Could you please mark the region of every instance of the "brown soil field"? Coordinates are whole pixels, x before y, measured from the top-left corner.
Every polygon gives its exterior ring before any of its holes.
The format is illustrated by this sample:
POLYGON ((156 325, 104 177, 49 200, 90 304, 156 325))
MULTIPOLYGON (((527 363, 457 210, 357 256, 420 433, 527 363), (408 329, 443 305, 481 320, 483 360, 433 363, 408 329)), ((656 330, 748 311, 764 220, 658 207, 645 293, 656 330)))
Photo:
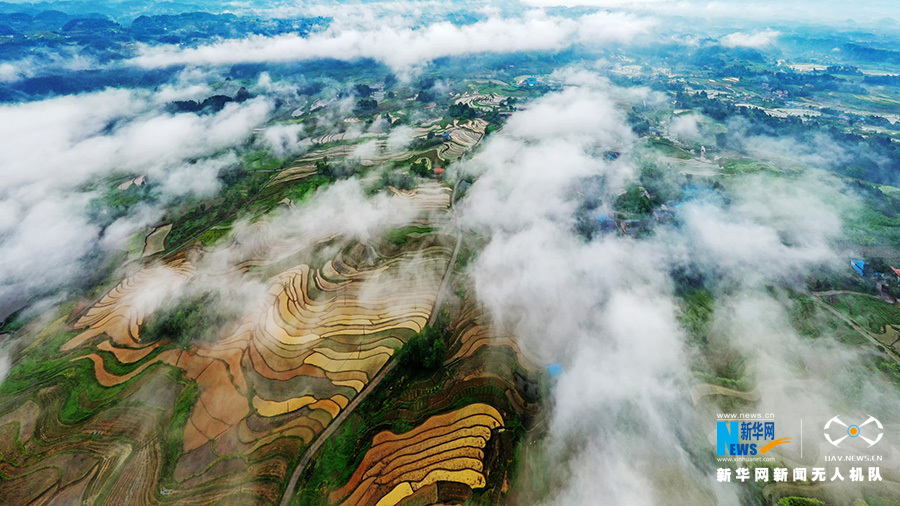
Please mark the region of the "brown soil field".
POLYGON ((165 240, 169 233, 172 229, 173 225, 171 223, 154 229, 146 238, 142 256, 143 257, 151 256, 165 250, 165 240))

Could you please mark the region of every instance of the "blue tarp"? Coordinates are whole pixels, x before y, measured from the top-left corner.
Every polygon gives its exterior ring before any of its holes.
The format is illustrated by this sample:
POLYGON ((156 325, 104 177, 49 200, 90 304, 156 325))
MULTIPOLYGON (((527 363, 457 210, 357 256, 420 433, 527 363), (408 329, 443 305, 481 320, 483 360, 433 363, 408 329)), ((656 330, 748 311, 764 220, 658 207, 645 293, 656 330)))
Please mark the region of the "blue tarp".
POLYGON ((550 376, 558 376, 563 373, 563 369, 561 365, 557 363, 556 363, 545 366, 546 370, 552 375, 550 376))
POLYGON ((851 259, 850 262, 851 267, 861 276, 863 276, 866 262, 860 259, 851 259))

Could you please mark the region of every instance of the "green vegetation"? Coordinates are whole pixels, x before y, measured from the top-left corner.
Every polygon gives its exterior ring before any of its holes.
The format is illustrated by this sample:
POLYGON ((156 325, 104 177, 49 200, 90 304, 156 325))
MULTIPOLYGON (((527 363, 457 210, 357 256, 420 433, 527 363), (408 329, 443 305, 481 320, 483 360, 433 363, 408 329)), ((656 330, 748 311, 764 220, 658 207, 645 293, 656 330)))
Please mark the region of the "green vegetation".
POLYGON ((777 506, 826 506, 826 503, 816 499, 807 498, 799 497, 785 497, 780 500, 777 504, 777 506))
POLYGON ((325 175, 316 174, 299 181, 293 181, 288 183, 268 185, 247 205, 247 213, 256 216, 265 214, 287 199, 298 205, 313 196, 318 189, 329 184, 333 180, 325 175))
POLYGON ((735 379, 730 377, 720 376, 702 371, 693 371, 693 375, 695 379, 702 383, 706 383, 723 387, 738 391, 745 392, 752 390, 752 382, 746 377, 742 377, 735 379))
POLYGON ((847 221, 845 227, 849 239, 852 243, 864 246, 887 246, 893 248, 900 248, 900 200, 896 187, 872 185, 861 181, 856 181, 851 183, 856 193, 860 194, 859 205, 845 212, 842 218, 847 221))
POLYGON ((226 187, 217 198, 207 201, 193 203, 186 212, 182 213, 173 220, 173 228, 166 238, 167 249, 171 249, 182 245, 188 240, 202 233, 213 226, 229 222, 235 218, 240 210, 263 188, 274 174, 263 170, 247 171, 241 168, 235 168, 219 174, 219 178, 226 187))
POLYGON ((247 171, 277 171, 284 168, 284 162, 271 154, 265 150, 256 150, 248 153, 244 156, 243 163, 244 169, 247 171))
POLYGON ((861 295, 844 294, 835 296, 837 301, 831 304, 836 309, 861 326, 876 334, 884 332, 886 325, 900 325, 900 307, 889 304, 877 298, 861 295))
POLYGON ((365 84, 356 84, 353 88, 354 93, 358 96, 364 98, 370 97, 374 90, 369 85, 365 84))
POLYGON ((409 149, 413 151, 423 151, 431 149, 441 145, 443 141, 442 137, 436 135, 433 131, 429 131, 424 138, 418 137, 412 140, 409 149))
POLYGON ((149 342, 165 339, 173 340, 180 347, 185 348, 195 341, 206 342, 211 341, 221 332, 222 328, 234 319, 236 315, 228 315, 220 296, 211 292, 207 292, 180 300, 175 306, 164 310, 147 321, 142 329, 141 336, 142 341, 149 342))
POLYGON ((0 396, 16 395, 36 385, 42 386, 53 382, 49 381, 62 373, 64 368, 69 364, 70 357, 61 356, 58 352, 59 347, 77 334, 77 332, 72 331, 58 333, 46 341, 38 348, 27 353, 12 366, 5 381, 0 384, 0 396))
POLYGON ((412 234, 426 234, 435 231, 432 227, 409 226, 392 230, 387 233, 385 239, 392 244, 399 246, 406 244, 408 237, 412 234))
POLYGON ((162 446, 161 484, 175 486, 173 476, 176 464, 182 453, 185 427, 192 411, 199 399, 200 394, 198 385, 195 381, 191 381, 183 379, 183 373, 179 372, 180 382, 184 385, 175 402, 174 411, 170 427, 167 431, 162 446))
POLYGON ((334 177, 344 177, 343 173, 337 174, 337 170, 343 168, 322 160, 322 167, 328 170, 297 182, 269 185, 270 180, 284 167, 284 161, 278 159, 264 151, 254 151, 245 155, 243 167, 235 167, 221 172, 218 177, 225 187, 217 198, 206 201, 184 204, 180 207, 189 209, 173 220, 173 227, 166 239, 167 250, 181 246, 187 241, 196 237, 204 244, 211 244, 223 237, 216 232, 206 234, 213 226, 231 223, 242 212, 261 214, 269 211, 286 198, 298 203, 309 197, 315 190, 331 181, 334 177))
POLYGON ((369 98, 363 98, 358 100, 356 104, 355 111, 359 114, 368 114, 374 112, 378 107, 378 103, 376 100, 369 98))
POLYGON ((673 141, 663 137, 654 137, 649 138, 647 142, 649 147, 658 151, 663 155, 668 157, 686 160, 694 158, 693 156, 682 148, 675 145, 673 141))
POLYGON ((794 292, 789 292, 789 309, 790 322, 799 335, 814 339, 826 336, 830 336, 843 343, 853 345, 868 345, 869 341, 845 322, 831 313, 823 310, 813 297, 794 292))
POLYGON ((474 119, 477 115, 477 110, 467 104, 463 103, 451 105, 448 110, 448 115, 453 118, 465 120, 469 120, 474 119))
POLYGON ((426 177, 430 175, 430 164, 428 158, 424 158, 412 163, 409 170, 413 174, 419 177, 426 177))
POLYGON ((101 224, 109 224, 117 219, 128 215, 135 206, 142 202, 152 203, 156 201, 156 197, 153 193, 152 185, 148 183, 141 185, 132 185, 123 191, 117 187, 123 182, 120 178, 113 180, 105 180, 95 185, 90 185, 100 196, 91 200, 88 206, 88 212, 93 222, 101 224))
POLYGON ((723 168, 723 173, 730 175, 739 175, 757 172, 778 170, 772 164, 751 159, 741 158, 743 159, 730 159, 720 163, 723 168))
MULTIPOLYGON (((436 409, 432 402, 441 398, 457 371, 454 366, 440 367, 446 352, 444 335, 450 311, 443 311, 434 326, 428 326, 420 333, 410 338, 391 360, 398 360, 397 365, 354 411, 336 431, 313 460, 302 479, 303 485, 292 500, 292 505, 323 505, 328 503, 325 493, 345 484, 361 462, 370 445, 373 435, 386 429, 399 434, 413 429, 427 417, 461 408, 477 402, 485 402, 486 397, 499 400, 501 404, 507 401, 506 392, 493 385, 473 385, 459 391, 436 409)), ((507 421, 507 437, 511 437, 513 446, 524 433, 522 422, 514 415, 507 421)), ((499 365, 501 361, 515 360, 512 356, 500 353, 493 362, 499 365)), ((492 484, 491 489, 498 489, 501 484, 492 484)), ((503 477, 503 473, 496 473, 498 479, 503 477)))
POLYGON ((875 367, 889 378, 893 382, 897 385, 900 385, 900 363, 890 359, 882 357, 875 361, 875 367))
MULTIPOLYGON (((60 396, 59 418, 62 423, 72 425, 86 420, 97 413, 118 404, 126 395, 125 391, 138 380, 157 368, 149 367, 128 381, 118 385, 107 387, 100 385, 95 376, 93 364, 89 359, 74 359, 73 354, 60 354, 58 350, 60 346, 75 336, 77 332, 71 331, 58 333, 35 349, 26 354, 11 368, 7 378, 0 386, 0 397, 13 397, 29 391, 34 397, 43 387, 52 387, 60 396)), ((48 401, 35 399, 40 405, 48 401)))
POLYGON ((391 186, 398 189, 405 190, 410 190, 416 187, 416 183, 412 176, 408 173, 392 171, 383 172, 380 181, 381 185, 379 187, 375 188, 376 192, 386 187, 391 186))
POLYGON ((228 235, 231 231, 230 227, 220 226, 219 227, 211 228, 199 236, 198 240, 205 246, 209 246, 215 244, 228 235))
POLYGON ((294 498, 291 504, 310 505, 326 504, 327 500, 324 494, 347 483, 369 449, 372 442, 371 437, 366 437, 368 428, 365 419, 356 413, 352 413, 338 431, 324 443, 316 459, 306 485, 294 498), (313 488, 309 488, 311 484, 315 484, 313 488))
POLYGON ((437 370, 442 364, 447 352, 447 346, 443 335, 435 327, 426 326, 421 332, 409 339, 399 351, 396 358, 403 369, 418 372, 425 372, 437 370))
POLYGON ((0 324, 0 331, 7 333, 14 333, 22 329, 29 323, 37 319, 38 313, 34 312, 26 312, 25 307, 7 316, 0 324))
POLYGON ((618 211, 637 215, 649 215, 658 204, 657 199, 652 196, 641 186, 634 184, 630 184, 626 189, 625 193, 619 197, 616 202, 616 208, 618 211))
POLYGON ((705 289, 696 289, 682 297, 682 311, 678 318, 681 325, 689 335, 692 341, 703 346, 708 345, 708 339, 711 328, 714 312, 714 302, 712 293, 705 289))

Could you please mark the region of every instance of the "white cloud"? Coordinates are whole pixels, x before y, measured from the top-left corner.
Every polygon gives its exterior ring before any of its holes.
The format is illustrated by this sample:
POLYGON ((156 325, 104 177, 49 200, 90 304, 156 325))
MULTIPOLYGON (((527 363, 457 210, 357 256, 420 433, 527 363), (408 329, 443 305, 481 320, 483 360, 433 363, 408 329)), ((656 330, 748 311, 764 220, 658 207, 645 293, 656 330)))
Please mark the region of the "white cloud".
MULTIPOLYGON (((816 170, 793 176, 756 175, 726 180, 729 200, 686 201, 680 209, 678 226, 657 225, 653 236, 637 240, 610 233, 588 241, 574 233, 574 215, 583 194, 609 203, 635 175, 627 154, 635 141, 613 96, 628 97, 597 77, 570 69, 556 74, 568 87, 530 103, 467 162, 464 169, 481 174, 458 206, 463 224, 485 235, 488 241, 471 268, 476 294, 497 323, 516 336, 531 357, 562 364, 564 371, 554 387, 549 433, 532 465, 549 474, 550 495, 532 497, 533 490, 520 490, 524 503, 593 504, 599 496, 611 504, 662 504, 676 496, 691 504, 738 504, 738 488, 712 482, 714 474, 697 462, 696 455, 713 455, 715 445, 705 438, 714 415, 692 404, 689 395, 694 358, 686 347, 671 272, 677 267, 702 272, 706 287, 715 292, 716 326, 722 336, 716 347, 739 350, 758 377, 762 403, 784 420, 826 411, 837 405, 860 405, 860 400, 826 388, 793 394, 784 389, 792 383, 809 380, 831 386, 847 378, 828 370, 861 364, 859 354, 825 337, 822 344, 803 341, 791 327, 785 303, 768 293, 767 286, 792 286, 815 269, 837 265, 839 255, 832 246, 842 235, 841 213, 855 207, 838 181, 816 170), (613 163, 603 160, 602 152, 617 148, 627 153, 613 163), (820 359, 816 350, 828 350, 829 357, 820 359)), ((632 94, 631 100, 643 101, 641 94, 632 94)))
POLYGON ((392 129, 387 139, 386 149, 390 153, 397 153, 405 149, 412 141, 414 137, 414 128, 405 125, 401 125, 392 129))
POLYGON ((749 9, 747 2, 740 0, 679 0, 675 1, 659 0, 523 0, 526 5, 541 7, 561 6, 568 7, 591 7, 611 9, 618 9, 661 16, 678 16, 690 20, 708 20, 712 19, 750 21, 797 21, 805 23, 845 23, 848 19, 861 23, 878 23, 897 7, 893 0, 874 0, 863 3, 847 0, 834 0, 827 2, 807 0, 755 0, 749 9))
POLYGON ((695 142, 700 140, 702 136, 700 128, 700 116, 696 114, 684 114, 679 116, 675 116, 671 121, 667 132, 682 142, 695 142))
POLYGON ((33 75, 33 69, 24 61, 20 61, 15 63, 7 62, 0 63, 0 82, 7 83, 12 83, 33 75))
POLYGON ((760 49, 771 45, 776 42, 781 33, 772 29, 750 33, 737 32, 724 36, 721 40, 722 45, 726 47, 740 47, 760 49))
POLYGON ((245 62, 282 62, 329 58, 348 60, 371 58, 381 62, 400 72, 441 57, 490 52, 503 53, 507 52, 563 49, 577 43, 591 44, 630 41, 640 34, 647 33, 654 24, 652 20, 621 13, 602 12, 582 16, 574 19, 548 15, 540 11, 529 11, 520 17, 504 19, 495 17, 469 25, 458 26, 447 22, 439 22, 420 27, 390 26, 383 22, 375 29, 330 29, 304 37, 296 35, 256 36, 185 49, 177 46, 141 46, 137 57, 130 62, 148 69, 182 64, 193 65, 224 65, 245 62))
POLYGON ((303 124, 299 123, 275 125, 269 127, 263 132, 262 137, 264 143, 276 156, 281 157, 300 153, 311 146, 311 141, 303 136, 305 128, 303 124))
POLYGON ((83 274, 81 260, 96 248, 120 248, 122 239, 160 218, 163 206, 176 197, 191 193, 201 196, 212 195, 219 190, 218 169, 237 162, 233 155, 209 159, 243 142, 270 114, 271 104, 261 97, 241 104, 232 103, 216 114, 200 115, 191 113, 171 114, 162 111, 160 97, 148 91, 109 89, 101 92, 0 106, 0 134, 7 142, 0 152, 0 209, 5 211, 0 226, 0 299, 12 300, 50 291, 83 274), (155 208, 139 206, 131 214, 112 223, 101 240, 100 229, 90 216, 89 202, 103 194, 111 183, 104 178, 114 174, 134 174, 146 176, 148 182, 160 183, 156 189, 158 200, 155 208))

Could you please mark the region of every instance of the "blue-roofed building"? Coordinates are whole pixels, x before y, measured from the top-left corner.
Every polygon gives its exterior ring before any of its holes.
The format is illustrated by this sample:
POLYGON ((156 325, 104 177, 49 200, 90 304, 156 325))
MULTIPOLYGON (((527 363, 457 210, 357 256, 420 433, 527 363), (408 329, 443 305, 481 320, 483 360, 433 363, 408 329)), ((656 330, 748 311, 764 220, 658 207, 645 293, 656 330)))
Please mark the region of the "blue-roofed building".
POLYGON ((866 263, 864 260, 858 259, 851 259, 850 262, 851 267, 861 276, 864 276, 864 272, 866 263))
POLYGON ((544 368, 549 372, 551 376, 555 377, 561 375, 563 371, 562 365, 556 363, 548 365, 544 368))
POLYGON ((607 215, 601 215, 594 218, 600 231, 606 233, 610 233, 615 231, 617 226, 616 220, 607 215))

